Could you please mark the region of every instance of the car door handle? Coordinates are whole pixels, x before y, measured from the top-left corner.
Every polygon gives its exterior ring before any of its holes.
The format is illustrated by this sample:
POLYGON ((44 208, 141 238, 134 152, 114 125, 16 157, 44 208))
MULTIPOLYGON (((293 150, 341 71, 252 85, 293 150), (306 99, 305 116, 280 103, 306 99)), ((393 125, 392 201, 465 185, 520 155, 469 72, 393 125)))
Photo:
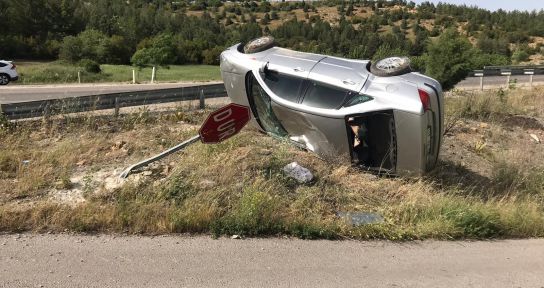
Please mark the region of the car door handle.
POLYGON ((304 69, 300 67, 298 67, 294 68, 294 71, 297 72, 304 72, 305 70, 304 69))
POLYGON ((347 85, 354 85, 357 83, 351 80, 343 80, 342 82, 347 85))

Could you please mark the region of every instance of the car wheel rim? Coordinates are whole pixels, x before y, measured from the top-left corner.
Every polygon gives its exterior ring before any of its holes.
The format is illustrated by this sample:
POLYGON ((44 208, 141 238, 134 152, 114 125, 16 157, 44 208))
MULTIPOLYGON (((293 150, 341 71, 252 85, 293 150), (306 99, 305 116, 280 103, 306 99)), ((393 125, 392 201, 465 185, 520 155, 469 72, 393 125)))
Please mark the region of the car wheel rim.
POLYGON ((0 84, 7 84, 8 82, 7 76, 1 75, 0 78, 0 84))
POLYGON ((270 37, 264 36, 266 37, 261 37, 252 41, 251 45, 254 46, 260 46, 265 44, 270 41, 270 37))
POLYGON ((382 70, 394 70, 406 64, 407 58, 401 57, 391 57, 380 60, 376 63, 376 67, 382 70))

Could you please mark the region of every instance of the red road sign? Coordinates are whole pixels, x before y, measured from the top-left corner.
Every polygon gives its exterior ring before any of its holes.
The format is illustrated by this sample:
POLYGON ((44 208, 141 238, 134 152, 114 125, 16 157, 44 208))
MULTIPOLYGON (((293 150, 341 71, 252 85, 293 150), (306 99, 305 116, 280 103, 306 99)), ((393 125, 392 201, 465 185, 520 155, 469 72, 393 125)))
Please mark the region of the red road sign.
POLYGON ((218 143, 231 137, 239 132, 249 121, 251 117, 249 107, 248 107, 232 103, 215 111, 210 114, 202 126, 199 131, 202 143, 218 143))

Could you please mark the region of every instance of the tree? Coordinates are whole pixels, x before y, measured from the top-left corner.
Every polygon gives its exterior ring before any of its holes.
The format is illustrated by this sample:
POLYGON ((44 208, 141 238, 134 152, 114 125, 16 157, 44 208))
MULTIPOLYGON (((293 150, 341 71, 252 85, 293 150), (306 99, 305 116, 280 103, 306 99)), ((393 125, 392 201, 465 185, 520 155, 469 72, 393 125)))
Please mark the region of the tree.
POLYGON ((385 43, 378 48, 372 59, 376 61, 377 60, 383 59, 388 57, 399 56, 407 56, 407 52, 398 47, 392 48, 389 44, 385 43))
POLYGON ((270 22, 270 15, 267 13, 266 12, 260 22, 261 25, 268 25, 270 22))
POLYGON ((438 80, 446 91, 451 88, 456 84, 465 78, 472 67, 470 60, 475 56, 475 51, 468 39, 462 36, 455 29, 446 29, 436 41, 430 43, 427 48, 428 52, 424 54, 425 60, 425 73, 430 76, 438 80))
POLYGON ((219 65, 219 59, 220 55, 224 49, 224 47, 216 46, 216 47, 209 49, 204 50, 203 53, 203 64, 212 65, 219 65))
POLYGON ((346 12, 346 16, 352 16, 353 12, 353 3, 352 5, 351 1, 347 8, 346 12))
POLYGON ((140 67, 144 67, 149 65, 158 66, 164 66, 175 63, 177 59, 175 54, 176 49, 173 42, 173 38, 171 34, 161 34, 154 38, 152 42, 151 47, 147 47, 136 51, 132 57, 131 62, 136 66, 140 67))
POLYGON ((517 51, 516 49, 512 55, 512 60, 516 63, 518 63, 523 62, 528 60, 530 55, 524 50, 518 48, 517 51))
POLYGON ((78 61, 82 59, 82 52, 83 44, 81 40, 77 37, 72 36, 68 36, 64 38, 59 54, 59 58, 73 63, 78 61))

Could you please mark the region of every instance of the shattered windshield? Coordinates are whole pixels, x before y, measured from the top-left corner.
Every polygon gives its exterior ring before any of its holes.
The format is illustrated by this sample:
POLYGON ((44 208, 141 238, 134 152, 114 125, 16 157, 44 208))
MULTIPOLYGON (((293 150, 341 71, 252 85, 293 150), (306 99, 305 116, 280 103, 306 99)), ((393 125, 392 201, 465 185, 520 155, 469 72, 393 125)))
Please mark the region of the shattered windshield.
POLYGON ((271 106, 271 98, 263 89, 256 80, 253 74, 250 73, 248 77, 248 84, 249 100, 251 107, 252 112, 260 125, 265 131, 281 137, 287 136, 287 133, 281 123, 276 116, 271 106))

